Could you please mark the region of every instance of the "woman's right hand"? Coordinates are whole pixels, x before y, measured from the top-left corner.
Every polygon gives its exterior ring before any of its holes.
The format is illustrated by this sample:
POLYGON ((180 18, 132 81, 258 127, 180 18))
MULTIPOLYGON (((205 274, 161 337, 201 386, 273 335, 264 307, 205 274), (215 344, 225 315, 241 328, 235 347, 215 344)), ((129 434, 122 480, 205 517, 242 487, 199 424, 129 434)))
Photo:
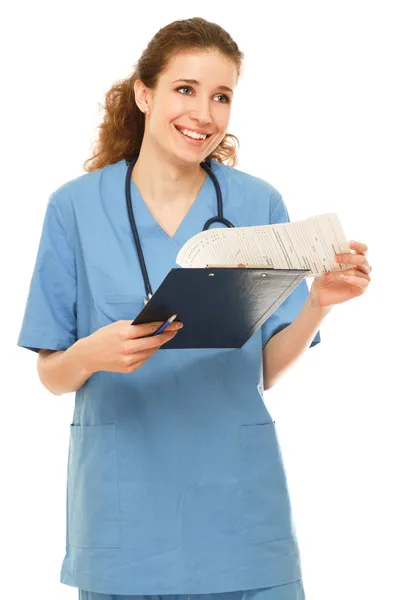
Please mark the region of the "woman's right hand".
POLYGON ((151 337, 144 337, 154 332, 163 322, 161 321, 131 326, 132 320, 119 320, 97 330, 85 339, 85 357, 87 370, 92 374, 98 371, 104 371, 124 373, 131 373, 139 368, 164 344, 174 338, 183 324, 179 322, 173 322, 161 333, 151 337))

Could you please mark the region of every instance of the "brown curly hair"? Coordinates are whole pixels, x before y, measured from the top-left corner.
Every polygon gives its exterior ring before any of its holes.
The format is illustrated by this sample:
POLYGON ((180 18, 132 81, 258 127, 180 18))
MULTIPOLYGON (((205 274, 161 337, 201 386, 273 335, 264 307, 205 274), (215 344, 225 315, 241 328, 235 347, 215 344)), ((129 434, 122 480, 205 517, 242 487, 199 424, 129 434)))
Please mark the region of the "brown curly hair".
MULTIPOLYGON (((158 31, 149 43, 136 64, 133 73, 125 79, 117 81, 105 94, 105 115, 99 127, 100 132, 91 157, 84 162, 83 167, 86 172, 94 171, 124 159, 131 160, 135 154, 139 153, 144 134, 145 118, 135 101, 134 84, 137 79, 141 80, 147 88, 155 89, 159 76, 167 66, 169 60, 175 53, 187 50, 202 51, 217 50, 234 62, 240 78, 244 55, 229 34, 221 26, 198 17, 189 19, 174 21, 158 31)), ((213 159, 234 167, 238 161, 235 142, 240 143, 234 134, 226 134, 219 144, 204 160, 213 159)))

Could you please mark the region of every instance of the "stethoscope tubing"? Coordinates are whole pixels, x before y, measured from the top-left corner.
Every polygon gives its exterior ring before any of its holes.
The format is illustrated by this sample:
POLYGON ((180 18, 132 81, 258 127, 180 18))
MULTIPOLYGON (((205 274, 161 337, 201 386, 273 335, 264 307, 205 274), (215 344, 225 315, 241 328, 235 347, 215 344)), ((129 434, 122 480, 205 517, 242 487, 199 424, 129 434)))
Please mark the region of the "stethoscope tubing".
MULTIPOLYGON (((128 214, 137 253, 138 256, 147 298, 149 300, 152 296, 152 290, 144 257, 140 240, 138 233, 133 211, 131 195, 131 183, 132 171, 139 155, 135 155, 131 161, 126 160, 127 170, 125 184, 125 192, 128 214)), ((203 228, 203 231, 207 230, 211 224, 218 222, 223 224, 231 228, 235 226, 228 220, 223 217, 223 205, 221 188, 216 175, 212 172, 211 165, 206 162, 203 162, 199 165, 205 170, 212 180, 217 196, 218 216, 208 219, 203 228)))

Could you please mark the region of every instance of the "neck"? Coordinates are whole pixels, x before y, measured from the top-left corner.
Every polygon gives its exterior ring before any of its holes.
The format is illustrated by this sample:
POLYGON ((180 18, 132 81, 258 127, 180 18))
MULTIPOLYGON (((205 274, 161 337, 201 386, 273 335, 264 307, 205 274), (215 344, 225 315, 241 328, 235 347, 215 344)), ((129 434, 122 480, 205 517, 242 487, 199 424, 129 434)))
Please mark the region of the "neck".
POLYGON ((186 164, 179 163, 171 157, 166 156, 153 147, 149 147, 144 138, 139 155, 132 173, 132 178, 142 195, 149 203, 161 205, 169 204, 174 205, 188 204, 197 194, 207 175, 204 169, 198 164, 186 164))

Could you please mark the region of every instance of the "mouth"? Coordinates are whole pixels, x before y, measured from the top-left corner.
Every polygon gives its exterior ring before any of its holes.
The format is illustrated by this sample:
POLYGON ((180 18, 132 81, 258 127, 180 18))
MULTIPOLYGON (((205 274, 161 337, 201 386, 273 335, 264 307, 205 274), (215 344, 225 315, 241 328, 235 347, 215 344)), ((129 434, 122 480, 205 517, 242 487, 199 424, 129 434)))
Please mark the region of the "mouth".
POLYGON ((206 134, 205 138, 203 138, 193 137, 182 132, 185 131, 190 131, 184 128, 180 129, 175 125, 174 126, 175 128, 180 134, 187 142, 198 146, 202 145, 210 138, 212 134, 206 134))

